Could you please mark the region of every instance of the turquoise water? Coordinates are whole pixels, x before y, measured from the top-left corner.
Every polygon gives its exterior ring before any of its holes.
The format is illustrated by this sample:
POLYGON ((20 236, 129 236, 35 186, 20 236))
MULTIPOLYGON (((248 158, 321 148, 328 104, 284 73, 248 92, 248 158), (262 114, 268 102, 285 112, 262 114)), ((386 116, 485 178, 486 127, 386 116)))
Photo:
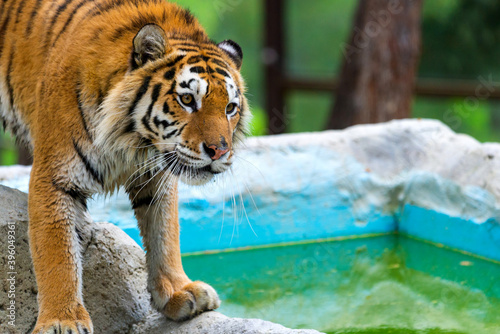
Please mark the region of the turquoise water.
POLYGON ((446 333, 495 334, 500 333, 500 265, 400 236, 392 235, 379 237, 281 247, 276 247, 206 255, 186 256, 183 260, 186 272, 193 279, 201 279, 213 285, 220 294, 222 301, 221 312, 231 317, 259 318, 279 323, 292 328, 312 328, 329 333, 345 333, 442 334, 446 333))

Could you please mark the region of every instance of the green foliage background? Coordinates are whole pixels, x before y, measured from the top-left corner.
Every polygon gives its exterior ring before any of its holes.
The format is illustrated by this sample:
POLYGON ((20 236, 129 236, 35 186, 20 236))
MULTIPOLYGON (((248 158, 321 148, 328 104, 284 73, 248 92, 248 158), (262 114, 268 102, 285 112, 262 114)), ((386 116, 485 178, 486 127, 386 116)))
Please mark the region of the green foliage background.
MULTIPOLYGON (((490 78, 500 83, 500 4, 499 0, 424 0, 423 17, 423 48, 419 76, 425 78, 468 79, 480 83, 480 78, 490 78)), ((312 1, 288 0, 286 12, 286 67, 290 75, 324 78, 330 78, 338 75, 342 62, 341 44, 347 42, 358 0, 316 0, 312 1)), ((248 95, 254 116, 252 127, 253 136, 266 134, 266 118, 263 108, 264 95, 263 86, 263 69, 261 63, 261 49, 263 42, 263 0, 173 0, 194 12, 214 41, 233 39, 242 46, 244 53, 243 74, 248 84, 248 95)), ((416 97, 413 107, 413 116, 439 119, 445 122, 455 131, 469 134, 481 141, 500 141, 500 103, 488 100, 481 101, 472 108, 462 98, 436 99, 416 97)), ((332 93, 291 92, 287 98, 285 109, 288 132, 318 131, 323 129, 334 100, 332 93)), ((17 160, 9 136, 0 131, 0 164, 12 164, 17 160)))

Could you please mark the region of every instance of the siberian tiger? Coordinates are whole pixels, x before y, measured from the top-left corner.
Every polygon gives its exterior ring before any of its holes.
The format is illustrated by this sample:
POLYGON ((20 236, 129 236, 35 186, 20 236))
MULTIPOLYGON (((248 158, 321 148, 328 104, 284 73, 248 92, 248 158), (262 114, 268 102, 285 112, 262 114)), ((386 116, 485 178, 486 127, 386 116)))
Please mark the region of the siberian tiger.
POLYGON ((217 44, 210 40, 198 21, 186 10, 162 0, 5 0, 0 3, 0 114, 4 126, 32 149, 34 159, 29 188, 29 239, 38 288, 39 313, 33 333, 93 333, 93 326, 82 297, 82 275, 79 233, 90 220, 85 202, 93 193, 113 192, 118 186, 125 186, 137 218, 147 255, 148 285, 154 306, 168 318, 179 321, 191 318, 204 311, 216 309, 220 303, 217 293, 206 283, 190 280, 182 269, 179 241, 177 181, 198 185, 204 184, 230 167, 234 156, 234 146, 244 135, 250 115, 240 70, 243 55, 239 45, 229 39, 217 44))

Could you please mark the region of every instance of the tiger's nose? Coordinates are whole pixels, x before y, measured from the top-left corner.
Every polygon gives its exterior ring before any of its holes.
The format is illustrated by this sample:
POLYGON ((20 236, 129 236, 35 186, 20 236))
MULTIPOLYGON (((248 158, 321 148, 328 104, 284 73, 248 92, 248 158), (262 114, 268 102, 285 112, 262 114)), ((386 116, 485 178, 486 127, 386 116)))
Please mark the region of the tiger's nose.
POLYGON ((229 151, 229 147, 228 149, 227 146, 218 147, 215 145, 211 145, 207 146, 206 144, 203 144, 204 149, 207 154, 209 155, 212 160, 217 160, 222 156, 229 151))

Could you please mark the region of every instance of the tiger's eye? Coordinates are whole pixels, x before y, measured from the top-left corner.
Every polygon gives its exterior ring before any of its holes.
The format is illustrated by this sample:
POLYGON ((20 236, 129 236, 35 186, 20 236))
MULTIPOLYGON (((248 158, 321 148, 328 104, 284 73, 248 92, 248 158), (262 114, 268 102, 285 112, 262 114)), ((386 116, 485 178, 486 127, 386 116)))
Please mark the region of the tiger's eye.
POLYGON ((184 94, 186 95, 182 95, 181 98, 182 102, 186 105, 190 105, 193 101, 193 96, 190 94, 184 94))
POLYGON ((231 114, 234 110, 236 106, 234 103, 229 103, 231 104, 227 105, 226 110, 226 114, 231 114))

